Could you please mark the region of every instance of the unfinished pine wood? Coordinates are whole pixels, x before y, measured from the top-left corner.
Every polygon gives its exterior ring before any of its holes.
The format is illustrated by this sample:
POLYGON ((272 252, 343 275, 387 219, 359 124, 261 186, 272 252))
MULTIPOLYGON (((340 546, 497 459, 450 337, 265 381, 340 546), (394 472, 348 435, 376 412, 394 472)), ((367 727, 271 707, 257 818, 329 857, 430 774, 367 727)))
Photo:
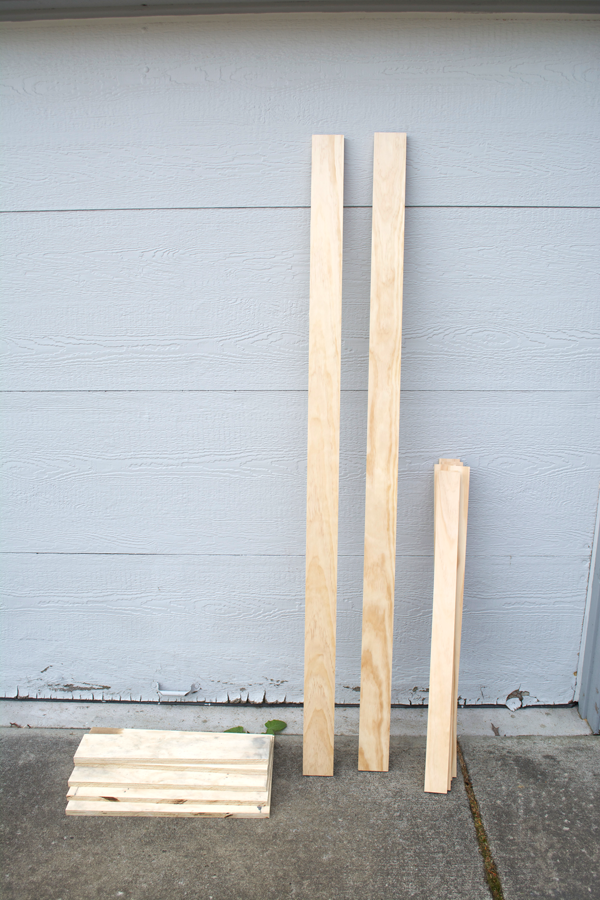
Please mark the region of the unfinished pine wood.
POLYGON ((69 780, 67 815, 115 815, 158 816, 175 815, 265 817, 269 816, 274 746, 274 735, 257 735, 125 729, 95 728, 83 737, 75 756, 76 766, 69 780), (204 754, 210 759, 219 761, 222 771, 211 771, 211 766, 204 764, 204 754), (89 766, 90 757, 96 762, 89 766), (248 754, 254 754, 254 762, 248 754))
POLYGON ((440 458, 439 463, 434 465, 434 542, 435 540, 435 527, 437 506, 436 508, 438 486, 437 479, 438 472, 442 469, 447 470, 452 467, 462 467, 463 465, 460 460, 452 459, 446 459, 440 458))
POLYGON ((100 768, 124 765, 133 766, 141 770, 146 769, 154 770, 158 766, 166 770, 179 771, 190 771, 198 773, 208 773, 218 775, 233 773, 263 776, 267 770, 267 766, 263 763, 249 764, 233 763, 214 763, 200 764, 182 761, 163 761, 155 759, 144 762, 129 761, 125 762, 115 759, 114 763, 106 760, 96 760, 92 763, 83 763, 87 766, 92 765, 100 768))
MULTIPOLYGON (((450 791, 452 779, 457 774, 457 693, 458 681, 457 670, 458 662, 456 641, 457 635, 455 629, 455 647, 453 657, 453 680, 455 697, 452 702, 452 727, 451 736, 448 747, 448 777, 447 786, 450 791)), ((462 503, 462 481, 464 468, 461 459, 448 459, 440 458, 438 466, 435 466, 437 480, 437 471, 441 470, 450 471, 459 471, 461 479, 461 505, 462 503)), ((434 499, 437 494, 438 487, 436 479, 434 490, 434 499)), ((458 602, 458 560, 457 562, 457 604, 458 602)), ((460 545, 460 512, 459 514, 459 547, 460 545)), ((456 627, 458 627, 458 610, 457 613, 456 627)), ((435 499, 434 501, 434 522, 435 518, 435 499)))
POLYGON ((273 774, 274 758, 274 739, 273 744, 271 750, 268 767, 267 780, 267 790, 269 798, 269 804, 270 802, 271 791, 272 785, 273 774))
POLYGON ((98 727, 91 727, 89 730, 89 734, 123 734, 124 729, 120 728, 98 727))
POLYGON ((235 805, 267 805, 269 795, 267 791, 221 791, 187 787, 179 790, 174 789, 141 787, 128 787, 116 786, 107 780, 106 784, 92 787, 88 786, 70 787, 67 793, 67 799, 82 801, 96 801, 103 800, 125 802, 187 803, 192 802, 209 804, 213 803, 235 805))
POLYGON ((464 465, 460 474, 461 480, 458 544, 457 583, 455 641, 453 676, 453 696, 452 700, 453 712, 453 719, 451 745, 451 769, 450 778, 456 777, 458 769, 457 762, 457 728, 458 692, 461 643, 463 608, 467 533, 469 488, 470 480, 470 468, 464 465))
POLYGON ((66 814, 70 816, 134 816, 157 817, 207 817, 268 818, 270 813, 270 807, 260 805, 243 807, 239 806, 233 807, 229 804, 179 803, 170 804, 166 803, 133 803, 105 801, 87 801, 69 800, 66 809, 66 814))
POLYGON ((84 735, 74 757, 75 765, 91 766, 114 765, 152 765, 156 763, 163 765, 215 764, 246 765, 268 764, 269 756, 272 751, 273 735, 222 734, 132 729, 124 729, 119 733, 100 733, 84 735))
POLYGON ((100 767, 127 766, 133 766, 140 769, 161 767, 165 769, 182 770, 200 773, 211 773, 217 775, 233 773, 263 776, 267 770, 267 762, 263 760, 255 762, 218 761, 211 763, 203 763, 174 759, 167 759, 163 760, 154 758, 146 760, 124 760, 116 757, 112 759, 88 759, 87 761, 83 758, 77 760, 77 765, 100 767))
POLYGON ((466 546, 470 469, 463 464, 459 459, 439 459, 440 466, 435 466, 436 470, 440 468, 449 469, 460 466, 461 485, 457 574, 456 628, 455 633, 455 646, 453 672, 454 689, 452 705, 453 712, 452 733, 449 751, 449 764, 448 789, 451 785, 451 781, 457 774, 457 733, 458 689, 462 624, 462 618, 466 553, 466 546))
POLYGON ((306 549, 304 719, 303 770, 304 775, 333 776, 338 518, 341 337, 344 137, 340 135, 314 135, 312 142, 310 273, 307 491, 307 526, 306 549))
MULTIPOLYGON (((448 469, 448 466, 442 465, 447 461, 440 459, 438 464, 434 465, 434 550, 436 541, 437 529, 438 492, 439 488, 438 475, 442 468, 448 469)), ((451 757, 452 757, 450 744, 449 743, 448 752, 448 789, 450 789, 451 783, 451 757)))
POLYGON ((403 259, 404 250, 406 134, 375 134, 372 231, 366 494, 359 742, 359 770, 387 771, 389 767, 389 747, 396 540, 402 318, 403 259))
MULTIPOLYGON (((458 671, 460 651, 460 635, 458 630, 462 625, 462 606, 459 624, 458 604, 462 602, 462 592, 459 599, 459 587, 458 572, 459 564, 457 560, 456 603, 456 623, 454 653, 452 669, 453 673, 454 695, 452 702, 452 731, 448 748, 448 791, 452 786, 452 779, 456 777, 457 769, 457 747, 456 743, 458 718, 458 671)), ((440 463, 436 470, 443 469, 444 471, 459 472, 461 479, 461 493, 460 506, 462 511, 464 467, 460 459, 440 459, 440 463)), ((458 554, 460 559, 461 544, 460 517, 459 511, 459 521, 458 554)), ((434 496, 437 496, 437 479, 435 485, 434 496)), ((464 564, 463 566, 463 582, 464 580, 464 564)))
POLYGON ((443 793, 448 790, 449 760, 449 749, 452 733, 453 712, 455 635, 456 623, 456 597, 461 474, 457 469, 444 470, 440 467, 437 476, 436 518, 434 560, 434 582, 427 741, 425 791, 443 793))
POLYGON ((76 766, 68 781, 69 786, 93 787, 108 784, 121 787, 143 787, 180 790, 190 788, 219 791, 261 791, 268 790, 269 770, 263 769, 263 773, 241 772, 221 771, 215 772, 203 767, 194 767, 188 766, 181 770, 170 767, 153 768, 144 766, 140 767, 101 766, 94 767, 76 766))

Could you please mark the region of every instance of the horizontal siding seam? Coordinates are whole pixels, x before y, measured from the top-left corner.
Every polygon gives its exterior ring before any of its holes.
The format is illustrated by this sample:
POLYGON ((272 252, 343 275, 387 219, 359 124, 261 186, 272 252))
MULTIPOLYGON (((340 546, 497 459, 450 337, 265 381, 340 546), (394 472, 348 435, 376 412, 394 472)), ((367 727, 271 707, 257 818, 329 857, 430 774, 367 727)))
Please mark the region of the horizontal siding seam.
MULTIPOLYGON (((196 206, 174 207, 127 207, 115 208, 109 207, 95 208, 37 209, 12 209, 0 210, 0 214, 46 214, 65 213, 150 211, 148 212, 204 211, 219 210, 223 211, 254 210, 310 210, 310 206, 298 205, 281 206, 196 206)), ((486 204, 482 205, 474 204, 407 204, 405 209, 519 209, 575 210, 600 209, 600 206, 592 205, 502 205, 486 204)), ((372 209, 372 205, 345 205, 343 209, 372 209)))

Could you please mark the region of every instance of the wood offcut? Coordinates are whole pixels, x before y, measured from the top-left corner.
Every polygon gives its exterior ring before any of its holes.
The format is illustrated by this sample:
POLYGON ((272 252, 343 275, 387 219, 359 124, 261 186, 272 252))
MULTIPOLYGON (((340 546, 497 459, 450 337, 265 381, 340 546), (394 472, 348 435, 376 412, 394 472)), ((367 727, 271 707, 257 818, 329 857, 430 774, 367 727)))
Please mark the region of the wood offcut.
POLYGON ((425 792, 446 793, 450 788, 452 779, 456 773, 458 680, 461 638, 467 528, 469 481, 470 469, 456 459, 442 459, 434 468, 434 589, 433 604, 425 782, 425 792))

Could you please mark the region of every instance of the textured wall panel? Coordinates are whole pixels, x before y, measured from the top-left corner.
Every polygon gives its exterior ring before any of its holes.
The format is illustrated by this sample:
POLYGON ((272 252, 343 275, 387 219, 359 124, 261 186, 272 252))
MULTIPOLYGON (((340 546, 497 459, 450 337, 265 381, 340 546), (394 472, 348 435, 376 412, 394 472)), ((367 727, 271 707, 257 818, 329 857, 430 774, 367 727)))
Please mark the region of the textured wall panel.
POLYGON ((408 132, 407 204, 436 205, 598 205, 597 20, 446 15, 358 14, 330 16, 289 15, 147 20, 12 24, 3 27, 4 140, 1 146, 6 168, 2 183, 3 209, 30 209, 310 205, 310 134, 343 133, 346 137, 346 204, 371 204, 372 134, 376 131, 408 132))
POLYGON ((346 134, 346 157, 338 629, 338 702, 358 701, 365 461, 372 133, 408 131, 406 250, 393 700, 402 703, 426 701, 432 587, 432 466, 439 456, 459 457, 472 467, 460 694, 468 703, 499 703, 518 687, 530 703, 568 703, 574 692, 600 473, 598 244, 597 20, 558 16, 285 15, 9 24, 3 27, 3 306, 4 455, 2 464, 5 589, 3 690, 9 695, 155 697, 155 680, 175 689, 201 684, 197 699, 301 700, 306 444, 310 135, 319 132, 346 134))

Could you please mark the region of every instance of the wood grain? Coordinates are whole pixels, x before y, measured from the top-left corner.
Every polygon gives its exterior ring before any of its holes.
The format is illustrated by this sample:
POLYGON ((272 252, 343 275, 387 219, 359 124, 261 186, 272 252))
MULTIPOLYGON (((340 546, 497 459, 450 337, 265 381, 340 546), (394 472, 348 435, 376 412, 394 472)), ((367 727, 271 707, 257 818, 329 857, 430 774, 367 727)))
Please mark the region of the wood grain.
POLYGON ((119 734, 85 734, 74 756, 75 766, 114 766, 147 765, 152 768, 154 764, 160 762, 162 766, 172 765, 177 767, 201 764, 239 765, 240 769, 246 765, 250 768, 263 765, 266 771, 274 739, 271 735, 219 734, 204 732, 165 731, 147 729, 125 729, 119 734))
POLYGON ((436 512, 432 625, 425 783, 425 792, 445 793, 448 789, 449 769, 449 749, 452 737, 454 681, 454 668, 459 524, 461 489, 461 473, 458 467, 452 466, 445 470, 440 466, 437 472, 435 507, 436 512))
POLYGON ((389 734, 392 664, 397 513, 403 270, 404 266, 404 227, 406 148, 406 134, 375 134, 374 163, 368 411, 364 565, 359 744, 359 770, 387 771, 389 764, 389 734))
POLYGON ((259 773, 251 773, 246 766, 240 771, 232 771, 210 772, 207 767, 197 767, 189 766, 183 770, 166 767, 154 768, 147 766, 86 766, 76 765, 68 780, 69 786, 81 788, 98 789, 109 783, 115 788, 145 788, 177 791, 196 790, 219 793, 248 792, 263 792, 267 790, 268 775, 266 771, 259 773))
POLYGON ((114 801, 132 803, 142 802, 149 803, 183 803, 226 804, 234 806, 257 805, 267 805, 269 798, 267 791, 241 791, 206 790, 198 787, 190 787, 177 789, 140 787, 141 786, 129 787, 116 786, 107 778, 104 784, 97 786, 72 786, 67 793, 67 800, 88 801, 98 801, 110 798, 109 803, 114 801))
POLYGON ((596 84, 580 74, 593 71, 597 62, 597 37, 589 22, 570 18, 517 20, 513 17, 410 17, 362 13, 358 18, 333 16, 155 19, 141 42, 136 20, 38 23, 2 26, 6 171, 1 189, 6 209, 309 205, 306 135, 312 130, 344 130, 353 150, 346 202, 368 206, 371 192, 371 133, 411 122, 409 203, 439 205, 599 205, 596 126, 588 112, 596 99, 596 84))
POLYGON ((462 629, 466 559, 469 489, 470 481, 470 468, 464 465, 461 474, 461 489, 459 519, 458 552, 456 614, 454 663, 453 706, 453 716, 452 729, 450 779, 457 776, 457 720, 460 660, 462 636, 462 629))
POLYGON ((308 413, 305 639, 304 717, 303 774, 333 776, 338 524, 340 409, 344 139, 342 135, 314 135, 312 149, 311 228, 310 241, 310 313, 308 413))
MULTIPOLYGON (((453 690, 451 735, 449 743, 448 776, 448 790, 450 790, 452 778, 457 776, 457 735, 458 687, 460 656, 465 560, 468 499, 468 483, 469 474, 460 459, 445 459, 441 458, 435 467, 434 482, 434 498, 438 496, 438 472, 442 470, 459 472, 461 479, 460 508, 459 515, 459 535, 457 569, 457 592, 455 612, 455 643, 453 669, 453 690)), ((436 500, 434 499, 434 535, 436 518, 436 500)))
POLYGON ((75 768, 69 780, 67 815, 116 815, 157 816, 198 815, 240 817, 269 817, 274 745, 274 735, 199 732, 120 728, 93 728, 81 741, 74 756, 75 768), (264 790, 256 791, 249 788, 256 772, 264 778, 264 790), (227 776, 233 776, 234 790, 226 790, 227 776), (215 778, 215 766, 222 769, 215 778), (82 779, 93 784, 78 784, 82 779))

